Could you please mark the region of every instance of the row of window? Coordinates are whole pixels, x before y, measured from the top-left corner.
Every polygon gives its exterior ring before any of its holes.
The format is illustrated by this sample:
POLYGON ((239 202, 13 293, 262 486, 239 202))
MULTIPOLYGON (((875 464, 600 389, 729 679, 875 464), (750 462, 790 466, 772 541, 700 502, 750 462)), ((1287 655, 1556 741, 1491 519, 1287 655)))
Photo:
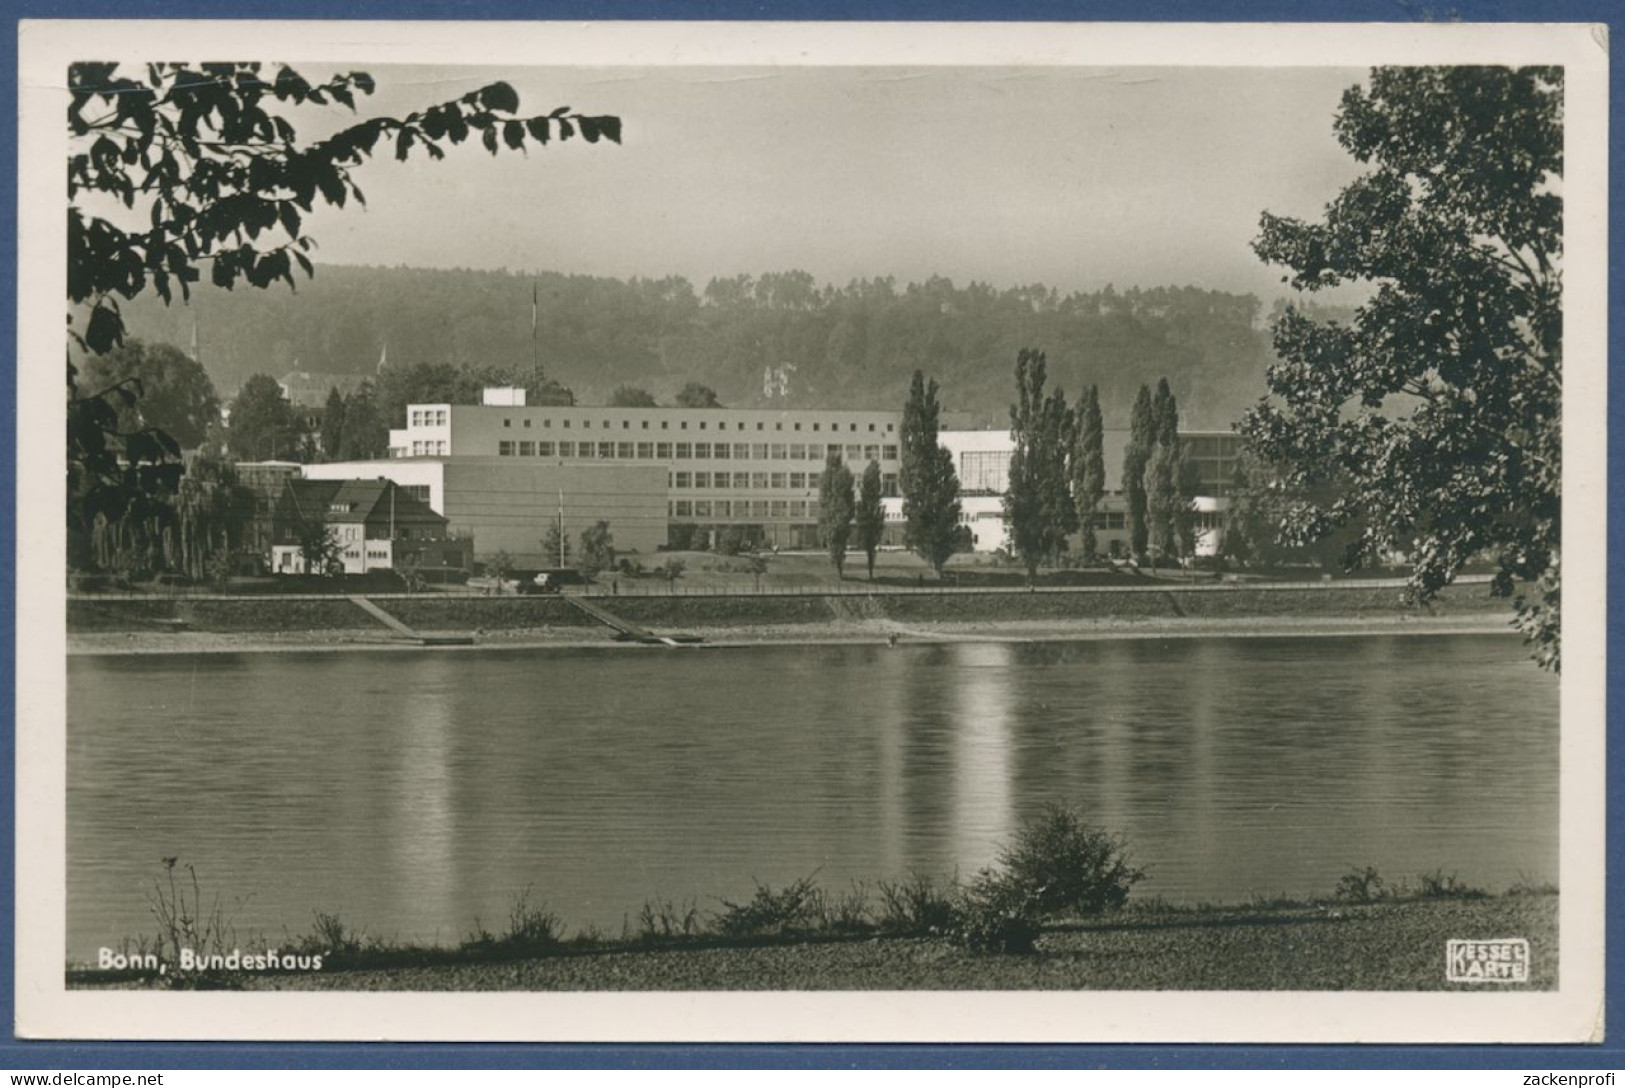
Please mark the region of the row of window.
POLYGON ((409 423, 411 427, 434 426, 445 426, 448 422, 446 408, 435 409, 431 408, 420 409, 414 408, 410 410, 409 423))
POLYGON ((820 504, 816 501, 796 500, 753 500, 677 500, 669 502, 669 516, 676 518, 818 518, 820 504))
POLYGON ((414 440, 411 444, 412 456, 446 456, 448 452, 448 443, 444 440, 430 440, 422 441, 414 440))
MULTIPOLYGON (((879 424, 870 421, 866 426, 866 433, 879 433, 879 424)), ((860 423, 848 422, 846 429, 848 433, 859 433, 860 423)), ((577 421, 582 429, 592 429, 593 423, 589 418, 577 421)), ((728 429, 727 421, 715 421, 714 430, 723 431, 728 429)), ((842 428, 840 422, 831 422, 828 426, 829 432, 840 432, 842 428)), ((522 428, 532 428, 533 418, 526 417, 521 420, 522 428)), ((632 421, 624 419, 620 421, 622 430, 632 430, 632 421)), ((550 417, 541 419, 542 428, 551 428, 554 422, 550 417)), ((887 422, 884 428, 884 433, 895 433, 895 423, 887 422)), ((671 429, 669 420, 659 420, 659 430, 671 429)), ((678 430, 689 430, 689 420, 678 421, 678 430)), ((817 433, 823 428, 820 422, 811 422, 810 430, 817 433)), ((513 417, 505 417, 502 424, 506 428, 513 428, 513 417)), ((602 419, 601 427, 606 430, 613 429, 612 421, 602 419)), ((561 419, 562 429, 571 429, 572 419, 561 419)), ((650 430, 650 420, 640 420, 640 430, 650 430)), ((739 431, 747 430, 746 422, 740 421, 735 423, 735 429, 739 431)), ((803 430, 803 422, 793 422, 791 429, 798 432, 803 430)), ((773 431, 785 431, 785 424, 781 421, 774 424, 773 431)), ((706 420, 700 420, 696 429, 703 431, 709 426, 706 420)), ((754 429, 761 432, 767 429, 764 422, 756 422, 754 429)), ((430 425, 417 423, 418 411, 412 413, 413 426, 430 425)), ((438 410, 439 422, 444 423, 445 410, 438 410)), ((435 415, 437 410, 425 410, 423 415, 435 415)))
MULTIPOLYGON (((498 444, 498 456, 657 460, 790 460, 823 462, 831 453, 849 462, 894 461, 900 456, 898 445, 863 444, 835 445, 715 443, 526 441, 501 440, 498 444)), ((431 442, 413 442, 414 455, 432 455, 419 453, 416 447, 437 445, 431 442)), ((444 453, 445 443, 441 441, 438 453, 444 453)))
MULTIPOLYGON (((780 489, 803 490, 819 488, 822 473, 702 472, 674 472, 669 475, 669 486, 673 489, 780 489)), ((898 493, 898 478, 896 474, 883 474, 881 479, 883 497, 895 497, 898 493)))

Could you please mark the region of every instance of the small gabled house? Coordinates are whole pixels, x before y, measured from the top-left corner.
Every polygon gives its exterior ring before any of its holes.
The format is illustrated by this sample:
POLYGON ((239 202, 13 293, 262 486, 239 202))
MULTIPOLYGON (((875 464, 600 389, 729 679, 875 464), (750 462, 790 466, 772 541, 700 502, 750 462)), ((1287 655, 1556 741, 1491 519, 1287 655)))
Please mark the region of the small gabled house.
POLYGON ((274 509, 270 566, 275 574, 305 574, 308 557, 317 554, 310 541, 320 538, 317 527, 325 529, 328 545, 322 549, 330 566, 348 575, 410 567, 425 571, 469 570, 472 566, 473 540, 467 536, 453 537, 448 531, 448 519, 388 479, 312 480, 288 479, 274 509))

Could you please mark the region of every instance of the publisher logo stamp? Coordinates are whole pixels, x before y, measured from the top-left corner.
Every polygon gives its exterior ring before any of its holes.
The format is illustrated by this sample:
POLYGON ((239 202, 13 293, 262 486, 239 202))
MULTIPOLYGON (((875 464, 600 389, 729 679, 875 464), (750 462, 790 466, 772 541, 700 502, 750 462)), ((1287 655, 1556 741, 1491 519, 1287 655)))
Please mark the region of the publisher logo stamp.
POLYGON ((1530 951, 1528 941, 1521 938, 1505 938, 1480 940, 1452 939, 1447 941, 1447 981, 1462 983, 1526 983, 1529 979, 1530 951))

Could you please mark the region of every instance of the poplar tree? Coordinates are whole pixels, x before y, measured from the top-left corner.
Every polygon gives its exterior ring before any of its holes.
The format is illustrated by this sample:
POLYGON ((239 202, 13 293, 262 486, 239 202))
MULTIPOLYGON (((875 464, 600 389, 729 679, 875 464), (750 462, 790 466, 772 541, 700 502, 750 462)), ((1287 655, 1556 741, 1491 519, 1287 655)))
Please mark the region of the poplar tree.
POLYGON ((1014 550, 1027 567, 1029 580, 1035 578, 1040 563, 1054 559, 1065 546, 1066 535, 1077 526, 1076 510, 1070 492, 1067 459, 1072 442, 1073 417, 1059 388, 1046 395, 1047 363, 1043 352, 1024 348, 1018 354, 1016 369, 1018 401, 1010 407, 1013 449, 1004 506, 1014 550))
POLYGON ((1125 450, 1122 481, 1131 551, 1137 560, 1145 560, 1148 540, 1148 531, 1146 521, 1146 495, 1144 483, 1145 474, 1155 440, 1156 424, 1149 387, 1141 385, 1132 410, 1129 442, 1125 450))
POLYGON ((1071 457, 1072 495, 1081 537, 1081 549, 1084 561, 1090 564, 1095 562, 1098 552, 1095 524, 1096 513, 1105 491, 1105 473, 1103 455, 1103 420, 1099 405, 1098 386, 1092 385, 1085 389, 1076 412, 1076 435, 1071 457))
POLYGON ((853 475, 838 453, 830 452, 820 482, 820 507, 819 522, 821 534, 837 573, 838 578, 844 576, 845 555, 854 520, 853 475))
POLYGON ((868 579, 872 582, 876 552, 884 531, 884 511, 882 501, 882 486, 880 464, 872 459, 865 469, 860 481, 855 523, 856 542, 858 547, 866 555, 868 579))
POLYGON ((1174 514, 1177 501, 1177 406, 1166 378, 1161 378, 1151 401, 1151 416, 1153 423, 1153 435, 1144 470, 1145 521, 1148 552, 1154 564, 1175 553, 1177 536, 1174 523, 1174 514))
POLYGON ((335 385, 330 390, 325 405, 320 427, 320 440, 323 459, 329 461, 338 459, 340 455, 345 415, 345 400, 335 385))
POLYGON ((900 438, 901 456, 900 485, 902 490, 906 545, 928 562, 939 576, 955 548, 960 511, 959 484, 951 453, 938 444, 940 412, 937 382, 928 381, 918 369, 912 377, 910 394, 904 408, 900 438))
POLYGON ((1189 466, 1184 458, 1179 435, 1179 419, 1177 401, 1166 378, 1161 378, 1152 401, 1152 415, 1155 423, 1154 440, 1145 471, 1145 486, 1148 542, 1156 559, 1182 556, 1194 551, 1194 487, 1189 466))

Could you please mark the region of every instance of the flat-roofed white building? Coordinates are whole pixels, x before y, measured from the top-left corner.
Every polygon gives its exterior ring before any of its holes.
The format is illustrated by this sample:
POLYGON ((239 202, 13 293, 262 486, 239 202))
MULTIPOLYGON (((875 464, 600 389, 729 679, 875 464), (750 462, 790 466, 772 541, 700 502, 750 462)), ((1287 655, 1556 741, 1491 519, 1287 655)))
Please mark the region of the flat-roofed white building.
MULTIPOLYGON (((667 544, 705 548, 716 534, 735 527, 759 544, 789 548, 818 547, 819 485, 828 455, 836 452, 857 477, 871 460, 880 464, 889 543, 902 543, 899 411, 526 405, 523 389, 490 390, 482 405, 417 404, 407 407, 406 427, 390 430, 389 461, 311 467, 309 474, 382 475, 418 492, 457 529, 474 533, 477 554, 531 555, 548 525, 555 524, 561 491, 570 538, 598 519, 609 521, 619 550, 645 552, 667 544)), ((939 442, 952 453, 961 486, 962 523, 968 527, 975 550, 989 552, 1009 547, 1003 507, 1013 444, 1007 429, 967 429, 964 414, 945 412, 939 442)), ((1236 435, 1201 432, 1181 436, 1202 480, 1197 550, 1209 554, 1217 548, 1224 489, 1241 443, 1236 435)), ((1097 521, 1098 548, 1126 550, 1128 537, 1120 490, 1127 431, 1107 431, 1104 442, 1107 494, 1097 521)))
MULTIPOLYGON (((525 405, 521 389, 479 405, 425 404, 408 406, 406 427, 390 431, 390 469, 428 460, 458 465, 474 458, 486 468, 547 466, 554 470, 585 468, 654 470, 655 477, 640 477, 639 489, 658 478, 668 539, 704 547, 712 534, 736 526, 761 544, 791 548, 817 547, 818 494, 822 471, 832 450, 859 476, 870 460, 881 464, 883 493, 898 495, 900 412, 834 409, 635 408, 525 405)), ((614 517, 607 516, 620 548, 622 540, 614 517)), ((566 506, 592 506, 587 498, 566 506)), ((482 540, 476 545, 482 555, 489 551, 482 540)))

